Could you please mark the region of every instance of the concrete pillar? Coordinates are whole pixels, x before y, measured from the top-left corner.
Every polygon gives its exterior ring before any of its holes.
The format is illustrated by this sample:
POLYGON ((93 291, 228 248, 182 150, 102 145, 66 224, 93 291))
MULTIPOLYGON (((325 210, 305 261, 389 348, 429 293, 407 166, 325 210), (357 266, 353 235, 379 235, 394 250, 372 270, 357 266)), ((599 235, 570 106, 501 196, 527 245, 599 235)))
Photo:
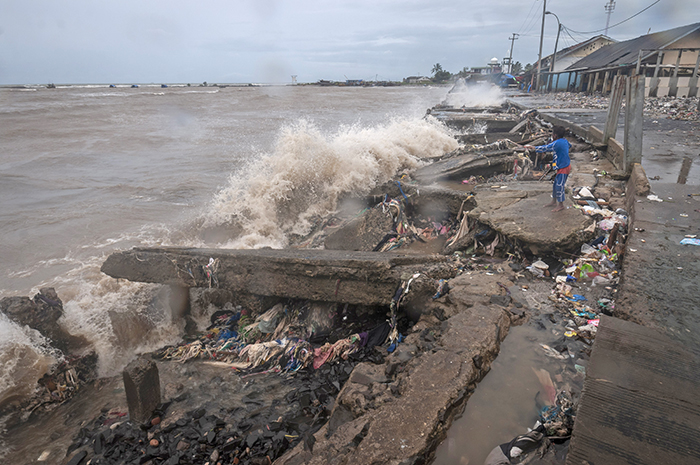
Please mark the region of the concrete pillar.
POLYGON ((663 52, 659 51, 657 56, 657 60, 654 71, 654 74, 650 84, 650 88, 649 95, 651 97, 656 97, 658 92, 659 80, 659 71, 660 67, 663 57, 663 52))
POLYGON ((595 74, 595 78, 593 87, 591 91, 591 93, 593 93, 597 91, 600 80, 600 72, 596 72, 595 74))
POLYGON ((634 163, 641 163, 642 157, 643 123, 644 91, 645 76, 640 75, 628 77, 626 91, 626 105, 624 139, 624 158, 623 167, 626 172, 630 172, 634 163))
POLYGON ((133 422, 141 424, 149 421, 151 415, 161 402, 159 373, 155 362, 143 358, 139 358, 127 366, 123 372, 123 379, 130 419, 133 422))
MULTIPOLYGON (((698 96, 698 74, 700 66, 700 49, 697 50, 698 55, 696 61, 693 73, 689 83, 689 90, 688 97, 693 97, 698 96)), ((700 110, 700 104, 699 107, 700 110)))
POLYGON ((613 78, 612 88, 603 137, 603 144, 607 145, 610 138, 615 136, 617 131, 619 115, 625 91, 627 77, 625 76, 618 75, 613 78))
POLYGON ((610 71, 606 71, 604 75, 602 90, 602 94, 604 95, 607 94, 608 90, 608 84, 610 75, 610 71))
POLYGON ((678 71, 680 64, 681 58, 683 51, 679 50, 673 73, 669 83, 669 91, 668 95, 675 97, 677 96, 678 86, 678 71))

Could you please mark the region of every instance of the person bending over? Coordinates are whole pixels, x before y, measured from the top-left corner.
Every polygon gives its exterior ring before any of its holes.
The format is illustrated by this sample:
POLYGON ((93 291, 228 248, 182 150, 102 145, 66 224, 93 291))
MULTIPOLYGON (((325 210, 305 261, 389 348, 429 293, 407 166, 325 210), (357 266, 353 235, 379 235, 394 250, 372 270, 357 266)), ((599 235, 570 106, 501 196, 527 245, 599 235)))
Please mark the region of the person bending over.
POLYGON ((525 145, 525 149, 534 150, 539 153, 550 152, 554 152, 552 167, 556 172, 553 189, 553 198, 551 202, 544 207, 556 206, 551 212, 557 212, 565 209, 564 203, 565 199, 565 186, 568 176, 571 171, 569 152, 571 145, 564 137, 566 130, 563 126, 553 126, 553 141, 549 144, 538 146, 525 145))

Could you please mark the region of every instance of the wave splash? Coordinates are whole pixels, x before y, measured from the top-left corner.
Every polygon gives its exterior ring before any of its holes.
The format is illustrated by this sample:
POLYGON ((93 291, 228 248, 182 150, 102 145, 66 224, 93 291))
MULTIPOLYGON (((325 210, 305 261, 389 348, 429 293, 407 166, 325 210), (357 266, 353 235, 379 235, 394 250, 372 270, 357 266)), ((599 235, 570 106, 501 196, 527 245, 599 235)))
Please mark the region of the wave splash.
POLYGON ((355 125, 339 129, 337 133, 326 136, 310 121, 303 120, 283 129, 271 154, 263 154, 241 173, 231 177, 228 186, 218 192, 204 217, 203 228, 230 226, 238 232, 238 236, 226 242, 225 247, 250 248, 268 247, 279 248, 286 246, 288 234, 304 235, 310 231, 312 218, 335 211, 341 198, 366 195, 371 189, 388 181, 401 172, 412 170, 424 164, 424 160, 440 156, 457 148, 459 144, 445 126, 431 118, 417 120, 395 119, 383 126, 366 128, 355 125))

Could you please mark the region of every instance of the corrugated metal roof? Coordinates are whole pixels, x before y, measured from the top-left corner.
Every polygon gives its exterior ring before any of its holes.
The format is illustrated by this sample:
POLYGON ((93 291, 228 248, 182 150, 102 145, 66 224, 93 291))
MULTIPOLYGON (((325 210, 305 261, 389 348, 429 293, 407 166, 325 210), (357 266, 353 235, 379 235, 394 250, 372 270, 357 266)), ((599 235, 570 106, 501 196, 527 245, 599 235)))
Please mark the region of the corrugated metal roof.
POLYGON ((567 68, 568 70, 581 69, 598 69, 612 67, 626 66, 636 64, 638 58, 639 50, 661 49, 666 47, 686 36, 700 29, 700 22, 652 34, 641 36, 637 38, 605 46, 578 61, 567 68))

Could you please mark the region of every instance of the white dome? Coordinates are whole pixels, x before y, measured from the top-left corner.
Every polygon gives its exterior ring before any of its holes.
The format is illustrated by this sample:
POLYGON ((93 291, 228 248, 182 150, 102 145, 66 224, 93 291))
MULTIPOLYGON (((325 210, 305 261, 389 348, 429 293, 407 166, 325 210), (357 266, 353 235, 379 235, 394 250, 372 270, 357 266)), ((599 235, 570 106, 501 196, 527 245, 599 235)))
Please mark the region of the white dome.
POLYGON ((490 62, 494 64, 496 64, 500 61, 495 57, 491 59, 490 62))

